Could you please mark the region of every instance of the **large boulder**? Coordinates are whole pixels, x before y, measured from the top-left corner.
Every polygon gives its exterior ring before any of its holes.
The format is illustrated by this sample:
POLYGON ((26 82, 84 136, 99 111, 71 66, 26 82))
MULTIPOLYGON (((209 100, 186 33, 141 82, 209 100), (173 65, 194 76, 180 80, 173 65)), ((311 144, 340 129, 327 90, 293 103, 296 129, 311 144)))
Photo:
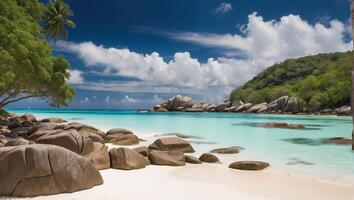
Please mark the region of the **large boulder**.
POLYGON ((84 156, 88 156, 93 150, 93 142, 90 138, 80 135, 75 129, 72 129, 68 130, 56 130, 42 131, 38 131, 31 135, 30 139, 35 141, 36 143, 43 144, 50 144, 60 146, 72 151, 76 153, 84 156))
POLYGON ((189 142, 181 138, 177 137, 163 137, 165 138, 160 138, 156 140, 150 146, 149 144, 149 148, 154 150, 171 151, 178 151, 186 153, 191 153, 195 152, 195 151, 189 142))
POLYGON ((105 145, 99 142, 93 142, 93 150, 91 154, 88 158, 93 163, 96 168, 97 169, 101 170, 110 168, 110 157, 108 151, 108 147, 105 145))
POLYGON ((218 112, 224 111, 227 107, 226 103, 222 103, 220 104, 215 107, 215 111, 218 112))
POLYGON ((209 153, 203 153, 199 158, 200 161, 208 163, 215 163, 220 162, 218 158, 214 155, 209 153))
POLYGON ((34 144, 34 145, 11 147, 6 147, 0 148, 0 176, 0 196, 16 196, 27 197, 43 195, 49 195, 61 193, 73 192, 90 188, 103 183, 101 175, 89 161, 82 157, 64 148, 58 146, 34 144))
POLYGON ((344 106, 336 110, 337 114, 340 115, 351 115, 352 114, 351 107, 352 106, 344 106))
POLYGON ((252 113, 256 113, 260 110, 266 108, 267 108, 267 104, 265 101, 264 103, 258 104, 253 106, 247 110, 247 112, 252 113))
POLYGON ((169 111, 176 111, 178 107, 189 108, 193 105, 191 97, 178 95, 172 98, 168 101, 166 103, 166 109, 169 111))
POLYGON ((211 153, 226 154, 234 154, 239 153, 240 149, 239 147, 229 147, 225 148, 220 148, 214 149, 210 151, 211 153))
POLYGON ((184 166, 185 164, 185 157, 183 153, 179 151, 165 151, 153 150, 149 155, 148 157, 152 164, 157 165, 177 166, 184 166))
POLYGON ((276 111, 280 110, 282 111, 285 107, 289 99, 289 96, 284 96, 280 97, 270 103, 269 103, 267 107, 268 111, 276 111))
POLYGON ((301 111, 301 106, 297 99, 294 97, 290 97, 288 100, 288 101, 286 105, 283 110, 284 111, 286 112, 297 113, 301 111))
POLYGON ((229 166, 229 168, 243 170, 254 170, 254 171, 258 170, 262 170, 268 167, 269 165, 269 163, 258 161, 239 161, 237 162, 231 163, 229 166))
POLYGON ((121 128, 115 128, 111 129, 108 131, 106 133, 107 136, 110 135, 118 134, 123 135, 133 134, 133 132, 129 130, 121 128))
POLYGON ((145 157, 135 151, 128 148, 114 148, 109 150, 109 154, 111 162, 111 167, 117 169, 121 169, 128 170, 145 168, 146 164, 145 157))
POLYGON ((65 125, 64 124, 64 129, 74 129, 78 131, 82 136, 85 136, 91 138, 91 140, 95 142, 99 142, 104 143, 104 139, 105 135, 103 132, 96 128, 91 126, 79 123, 73 122, 75 123, 69 123, 65 125))

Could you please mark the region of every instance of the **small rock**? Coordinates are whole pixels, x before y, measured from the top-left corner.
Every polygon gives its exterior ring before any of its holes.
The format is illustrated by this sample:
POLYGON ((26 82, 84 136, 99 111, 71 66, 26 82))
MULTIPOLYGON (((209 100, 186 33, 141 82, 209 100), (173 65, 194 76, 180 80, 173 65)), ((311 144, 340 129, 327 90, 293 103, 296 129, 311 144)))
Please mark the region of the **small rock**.
POLYGON ((195 164, 201 164, 202 162, 197 158, 193 156, 187 155, 185 155, 185 161, 186 163, 195 164))
POLYGON ((208 163, 215 163, 219 162, 219 160, 215 155, 208 153, 203 153, 199 158, 200 161, 208 163))
POLYGON ((269 163, 258 161, 240 161, 232 163, 229 166, 229 168, 243 170, 262 170, 268 167, 269 165, 269 163))

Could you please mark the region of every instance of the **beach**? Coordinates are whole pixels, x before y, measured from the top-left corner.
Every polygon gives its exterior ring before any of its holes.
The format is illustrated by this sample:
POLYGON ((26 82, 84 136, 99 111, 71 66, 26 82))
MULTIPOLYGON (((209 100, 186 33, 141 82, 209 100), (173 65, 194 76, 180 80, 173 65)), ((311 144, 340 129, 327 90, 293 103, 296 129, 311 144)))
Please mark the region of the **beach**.
MULTIPOLYGON (((205 163, 196 165, 190 164, 180 167, 162 166, 150 165, 143 169, 135 170, 126 170, 108 169, 100 171, 104 181, 103 185, 96 186, 90 189, 72 193, 66 193, 48 196, 41 196, 27 199, 41 200, 61 199, 65 200, 88 199, 105 199, 109 200, 124 199, 134 200, 145 199, 168 199, 172 200, 193 199, 215 199, 232 200, 237 199, 248 200, 271 199, 285 199, 289 200, 310 199, 329 200, 338 199, 349 200, 354 198, 354 189, 353 185, 333 183, 314 179, 310 177, 300 177, 282 173, 273 172, 270 167, 262 171, 244 171, 227 168, 232 159, 230 155, 217 155, 221 162, 213 164, 205 163)), ((143 146, 150 143, 155 137, 147 137, 145 142, 129 147, 143 146)), ((199 154, 198 149, 204 149, 203 145, 193 144, 197 152, 193 154, 199 154)), ((111 149, 118 146, 108 144, 111 149)), ((8 199, 5 196, 0 199, 8 199)))

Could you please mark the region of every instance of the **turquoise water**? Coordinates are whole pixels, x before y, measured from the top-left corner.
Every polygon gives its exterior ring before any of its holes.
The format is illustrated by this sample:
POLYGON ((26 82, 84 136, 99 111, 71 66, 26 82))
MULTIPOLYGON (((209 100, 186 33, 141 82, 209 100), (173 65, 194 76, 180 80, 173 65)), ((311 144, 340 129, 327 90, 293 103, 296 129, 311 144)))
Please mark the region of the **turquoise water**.
POLYGON ((129 110, 9 110, 18 113, 34 113, 38 118, 51 117, 61 117, 69 121, 75 121, 85 123, 106 129, 117 127, 127 128, 132 130, 138 135, 176 132, 203 137, 202 141, 209 142, 217 142, 220 147, 235 145, 245 148, 240 154, 235 155, 235 160, 240 159, 255 159, 267 161, 271 163, 271 170, 288 173, 294 175, 303 175, 335 182, 354 184, 354 153, 351 149, 351 145, 325 145, 319 142, 321 138, 342 136, 345 137, 351 137, 352 122, 350 117, 324 116, 275 115, 242 114, 224 113, 140 113, 129 110), (259 127, 254 127, 253 123, 266 123, 269 122, 283 122, 301 124, 305 125, 306 130, 274 129, 270 129, 259 127), (290 141, 294 138, 306 138, 306 144, 297 144, 290 141))

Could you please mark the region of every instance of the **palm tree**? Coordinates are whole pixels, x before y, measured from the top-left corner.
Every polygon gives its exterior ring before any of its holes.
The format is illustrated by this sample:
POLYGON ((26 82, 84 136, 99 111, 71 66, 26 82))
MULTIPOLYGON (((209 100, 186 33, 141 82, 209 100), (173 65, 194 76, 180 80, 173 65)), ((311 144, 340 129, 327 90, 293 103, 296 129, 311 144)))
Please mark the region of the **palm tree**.
MULTIPOLYGON (((353 58, 352 73, 352 95, 351 102, 352 110, 353 122, 353 126, 354 126, 354 55, 353 58)), ((354 38, 354 0, 350 0, 351 19, 352 25, 352 38, 354 38)), ((352 150, 354 150, 354 127, 353 127, 352 136, 352 150)))
POLYGON ((58 39, 62 38, 66 40, 68 37, 68 32, 66 29, 67 26, 71 28, 75 28, 75 23, 67 18, 71 16, 74 14, 73 13, 70 8, 70 7, 61 0, 53 0, 48 3, 47 7, 47 11, 44 22, 45 24, 44 28, 46 36, 48 37, 52 37, 55 43, 58 39))

